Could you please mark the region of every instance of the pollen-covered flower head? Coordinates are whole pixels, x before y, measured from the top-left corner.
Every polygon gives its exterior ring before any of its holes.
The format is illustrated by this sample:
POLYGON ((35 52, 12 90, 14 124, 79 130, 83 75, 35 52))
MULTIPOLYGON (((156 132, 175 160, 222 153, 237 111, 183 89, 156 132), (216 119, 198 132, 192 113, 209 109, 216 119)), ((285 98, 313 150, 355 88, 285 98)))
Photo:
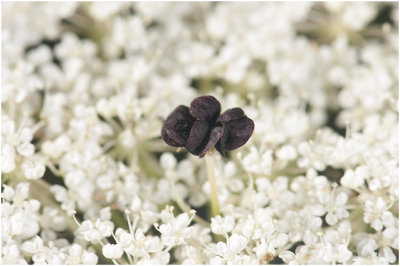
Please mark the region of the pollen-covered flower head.
POLYGON ((214 147, 223 155, 228 151, 238 148, 246 143, 252 134, 254 129, 254 123, 250 118, 246 117, 242 109, 238 107, 229 109, 220 115, 221 108, 220 104, 216 98, 212 96, 202 96, 194 99, 191 103, 190 108, 183 105, 178 106, 167 118, 163 125, 161 135, 164 141, 168 144, 175 147, 184 147, 191 153, 203 157, 207 151, 214 147))

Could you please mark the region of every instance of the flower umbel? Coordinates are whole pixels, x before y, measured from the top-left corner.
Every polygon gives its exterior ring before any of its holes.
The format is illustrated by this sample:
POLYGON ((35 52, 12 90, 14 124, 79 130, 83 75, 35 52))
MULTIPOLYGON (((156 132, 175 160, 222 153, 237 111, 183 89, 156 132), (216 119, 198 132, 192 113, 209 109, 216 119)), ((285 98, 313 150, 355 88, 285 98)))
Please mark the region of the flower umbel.
POLYGON ((238 107, 229 109, 220 115, 221 108, 219 101, 212 96, 202 96, 194 99, 191 103, 190 108, 180 105, 168 116, 163 125, 161 135, 164 141, 168 144, 175 147, 185 147, 189 152, 202 158, 213 146, 225 157, 226 151, 231 151, 244 145, 252 135, 254 128, 254 123, 250 118, 246 117, 242 109, 238 107))
POLYGON ((367 265, 399 264, 399 86, 398 3, 394 1, 378 2, 305 1, 301 2, 189 2, 185 3, 141 1, 91 2, 7 2, 2 4, 1 123, 1 259, 2 264, 103 265, 227 264, 244 265, 274 264, 367 265))

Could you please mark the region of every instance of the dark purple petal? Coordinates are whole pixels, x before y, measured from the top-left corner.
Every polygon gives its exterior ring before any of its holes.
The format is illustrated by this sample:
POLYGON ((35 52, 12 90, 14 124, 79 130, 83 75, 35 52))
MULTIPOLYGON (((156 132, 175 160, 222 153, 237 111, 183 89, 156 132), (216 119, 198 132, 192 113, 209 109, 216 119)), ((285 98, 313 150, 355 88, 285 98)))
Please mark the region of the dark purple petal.
POLYGON ((190 134, 189 138, 188 138, 185 146, 187 150, 191 153, 195 155, 199 154, 201 150, 201 146, 203 142, 207 136, 207 133, 209 129, 209 125, 207 121, 203 119, 199 119, 194 122, 190 132, 190 134))
POLYGON ((223 156, 227 150, 228 151, 233 150, 245 144, 251 136, 253 132, 254 128, 254 122, 250 119, 246 117, 242 117, 242 118, 224 123, 223 133, 220 142, 216 146, 217 149, 223 156))
POLYGON ((204 119, 208 121, 210 121, 214 119, 219 115, 221 108, 220 104, 216 98, 212 96, 200 96, 202 97, 195 98, 191 103, 189 111, 192 116, 199 119, 204 119))
POLYGON ((238 107, 229 109, 220 115, 220 104, 217 99, 212 96, 202 96, 193 100, 189 108, 182 105, 178 106, 167 118, 163 124, 161 135, 164 141, 171 146, 180 147, 185 147, 191 153, 200 157, 204 157, 207 152, 214 147, 224 156, 226 152, 237 148, 245 144, 252 135, 254 128, 254 124, 252 120, 246 117, 242 109, 238 107))
POLYGON ((234 108, 226 110, 223 114, 219 115, 217 121, 226 122, 233 120, 235 120, 243 117, 244 115, 244 113, 242 109, 238 107, 236 108, 234 108))
POLYGON ((210 136, 206 145, 203 149, 199 155, 200 158, 204 157, 204 156, 206 153, 208 151, 219 141, 222 135, 223 130, 222 126, 218 126, 218 127, 213 128, 210 134, 210 136))
POLYGON ((180 105, 171 113, 163 123, 161 135, 164 141, 169 145, 176 147, 181 147, 185 146, 188 138, 189 138, 191 129, 195 119, 190 115, 188 107, 180 105))

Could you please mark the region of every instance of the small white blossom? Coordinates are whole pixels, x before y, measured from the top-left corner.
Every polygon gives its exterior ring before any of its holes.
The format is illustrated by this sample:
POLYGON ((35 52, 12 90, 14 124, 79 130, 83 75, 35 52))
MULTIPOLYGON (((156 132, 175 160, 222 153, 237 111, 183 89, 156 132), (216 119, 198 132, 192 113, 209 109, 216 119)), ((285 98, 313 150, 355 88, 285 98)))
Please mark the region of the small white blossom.
POLYGON ((243 159, 243 165, 247 171, 254 173, 261 174, 268 174, 270 173, 273 161, 272 155, 272 151, 270 150, 265 152, 261 152, 254 147, 250 147, 250 151, 243 159))
POLYGON ((160 225, 158 229, 160 231, 163 244, 167 246, 174 246, 183 244, 186 242, 185 239, 192 237, 193 232, 189 225, 194 216, 190 217, 187 213, 183 213, 171 219, 166 223, 160 225))
POLYGON ((87 241, 91 241, 94 242, 100 240, 105 237, 107 237, 111 235, 114 227, 113 223, 109 221, 102 221, 98 219, 94 224, 92 221, 88 220, 83 221, 79 228, 80 231, 87 241))
POLYGON ((388 207, 383 198, 379 197, 374 200, 369 199, 365 201, 365 203, 364 222, 369 223, 370 223, 372 227, 376 230, 382 230, 383 226, 383 221, 382 219, 388 207))
POLYGON ((23 251, 31 255, 32 255, 39 252, 43 245, 43 241, 42 240, 39 236, 35 236, 32 240, 26 241, 23 243, 21 247, 23 251))
POLYGON ((228 216, 222 217, 218 215, 214 218, 211 218, 211 228, 213 233, 218 234, 224 235, 227 233, 232 231, 234 226, 234 217, 232 216, 228 216))
POLYGON ((345 174, 344 175, 341 179, 341 184, 345 186, 350 188, 355 189, 359 187, 364 184, 364 181, 369 178, 369 171, 367 166, 359 166, 361 167, 357 167, 355 171, 354 171, 350 169, 346 170, 345 174))
POLYGON ((120 244, 106 244, 102 249, 103 255, 107 258, 112 259, 116 259, 120 258, 123 254, 123 250, 120 244))
POLYGON ((45 171, 45 166, 39 161, 34 161, 26 160, 21 166, 22 169, 26 178, 29 179, 38 179, 40 178, 44 175, 45 171))

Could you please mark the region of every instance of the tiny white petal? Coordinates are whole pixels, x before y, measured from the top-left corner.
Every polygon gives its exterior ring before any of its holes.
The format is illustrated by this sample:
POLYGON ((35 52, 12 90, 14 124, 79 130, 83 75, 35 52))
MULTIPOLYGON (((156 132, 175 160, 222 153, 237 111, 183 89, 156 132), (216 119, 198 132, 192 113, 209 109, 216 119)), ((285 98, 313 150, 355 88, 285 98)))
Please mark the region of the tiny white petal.
POLYGON ((280 253, 279 256, 285 263, 289 263, 295 259, 295 254, 293 252, 289 251, 284 251, 280 253))
POLYGON ((356 178, 363 180, 368 179, 370 176, 370 174, 368 166, 360 166, 356 168, 355 172, 356 178))
POLYGON ((26 157, 29 157, 33 155, 34 153, 34 145, 28 142, 24 142, 18 146, 17 147, 17 152, 26 157))
POLYGON ((35 253, 39 252, 43 245, 43 241, 39 236, 35 236, 32 240, 26 241, 23 243, 21 247, 22 251, 23 251, 31 255, 35 254, 35 253))
POLYGON ((85 265, 96 265, 98 261, 98 258, 96 254, 92 252, 90 252, 84 251, 82 256, 81 259, 82 263, 85 265))
POLYGON ((163 169, 175 169, 177 164, 177 160, 176 160, 175 156, 172 155, 172 153, 166 152, 167 153, 163 153, 160 158, 160 164, 163 169))
POLYGON ((76 257, 80 257, 83 251, 82 245, 81 247, 79 244, 74 244, 70 247, 69 252, 69 254, 72 256, 76 257))
POLYGON ((103 255, 107 258, 112 259, 116 259, 120 258, 123 254, 123 250, 120 244, 106 244, 102 249, 103 255))
POLYGON ((367 238, 360 241, 357 246, 357 252, 359 256, 368 257, 368 256, 372 256, 375 254, 375 250, 379 247, 378 246, 375 240, 367 238))
POLYGON ((348 197, 346 193, 342 192, 341 192, 336 196, 336 200, 335 203, 339 206, 344 206, 346 204, 348 197))
POLYGON ((100 219, 104 221, 106 220, 110 220, 111 218, 111 209, 108 205, 108 207, 105 207, 100 210, 100 219))
POLYGON ((7 185, 3 185, 3 189, 2 196, 3 196, 5 200, 10 201, 11 201, 13 196, 14 196, 15 192, 13 188, 7 185))
POLYGON ((277 152, 277 157, 282 160, 294 160, 297 156, 297 152, 295 148, 291 145, 283 145, 277 152))
POLYGON ((37 161, 24 161, 21 166, 21 170, 22 169, 24 174, 27 179, 37 179, 41 178, 44 175, 45 171, 45 167, 41 162, 37 161))
POLYGON ((223 258, 219 256, 216 256, 212 258, 209 263, 211 265, 222 265, 224 264, 224 260, 223 258))
POLYGON ((12 172, 15 168, 15 150, 13 146, 6 143, 4 144, 2 144, 1 155, 2 165, 2 169, 0 170, 4 173, 7 173, 12 172))
POLYGON ((326 221, 329 225, 333 225, 337 223, 338 219, 337 218, 333 213, 329 212, 327 213, 329 214, 327 214, 325 219, 326 221))
POLYGON ((135 195, 132 200, 130 205, 130 209, 134 212, 138 212, 141 208, 142 206, 142 202, 140 198, 136 195, 135 195))
POLYGON ((349 169, 348 169, 343 176, 340 181, 343 186, 354 189, 362 185, 364 181, 363 176, 361 175, 355 175, 355 173, 353 170, 349 169))
POLYGON ((33 136, 32 133, 32 129, 28 128, 23 128, 19 133, 19 138, 21 142, 29 142, 31 141, 33 136))
POLYGON ((344 263, 351 258, 353 254, 352 253, 345 245, 339 245, 338 248, 338 260, 340 263, 344 263))
POLYGON ((228 240, 227 243, 229 250, 230 250, 234 253, 238 253, 239 252, 245 248, 248 242, 248 239, 241 235, 237 234, 234 233, 228 240))
POLYGON ((316 216, 321 216, 325 214, 326 212, 325 208, 321 205, 319 204, 317 205, 313 205, 309 208, 311 208, 311 213, 316 216))

